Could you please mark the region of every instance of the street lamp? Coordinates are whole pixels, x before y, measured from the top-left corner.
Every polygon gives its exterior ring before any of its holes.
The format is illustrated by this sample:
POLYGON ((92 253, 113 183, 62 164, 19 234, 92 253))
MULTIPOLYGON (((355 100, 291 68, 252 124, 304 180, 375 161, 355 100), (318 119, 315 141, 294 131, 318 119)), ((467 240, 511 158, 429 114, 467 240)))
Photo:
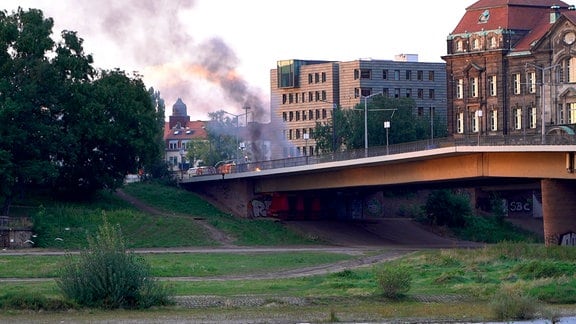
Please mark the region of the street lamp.
POLYGON ((309 134, 304 132, 303 137, 305 140, 305 146, 304 151, 306 158, 306 164, 308 164, 308 146, 309 134))
POLYGON ((382 94, 380 93, 375 93, 364 97, 364 132, 365 152, 365 156, 369 155, 368 154, 368 126, 367 128, 368 123, 368 119, 367 100, 372 97, 378 95, 382 94))
POLYGON ((181 158, 180 168, 181 172, 181 178, 179 179, 183 180, 184 167, 184 163, 185 153, 184 149, 180 149, 179 153, 181 158))
POLYGON ((476 113, 477 120, 478 126, 477 124, 478 130, 478 147, 480 144, 480 139, 481 129, 482 121, 483 111, 481 110, 477 110, 476 113))
POLYGON ((389 152, 389 135, 390 121, 384 121, 384 127, 386 131, 386 153, 388 156, 389 152))
POLYGON ((545 72, 554 68, 558 66, 560 64, 555 64, 550 66, 544 67, 540 66, 530 63, 526 63, 526 66, 530 65, 531 66, 541 71, 541 85, 540 83, 541 89, 541 140, 541 144, 545 144, 545 91, 544 86, 545 76, 545 72))

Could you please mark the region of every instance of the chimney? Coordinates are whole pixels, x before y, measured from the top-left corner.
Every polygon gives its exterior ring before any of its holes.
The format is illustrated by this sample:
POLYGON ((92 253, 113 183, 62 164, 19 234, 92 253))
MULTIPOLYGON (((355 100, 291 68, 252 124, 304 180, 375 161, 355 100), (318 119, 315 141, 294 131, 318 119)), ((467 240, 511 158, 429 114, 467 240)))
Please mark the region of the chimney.
POLYGON ((560 16, 560 6, 558 5, 553 5, 549 8, 551 9, 550 14, 550 24, 554 24, 560 16))

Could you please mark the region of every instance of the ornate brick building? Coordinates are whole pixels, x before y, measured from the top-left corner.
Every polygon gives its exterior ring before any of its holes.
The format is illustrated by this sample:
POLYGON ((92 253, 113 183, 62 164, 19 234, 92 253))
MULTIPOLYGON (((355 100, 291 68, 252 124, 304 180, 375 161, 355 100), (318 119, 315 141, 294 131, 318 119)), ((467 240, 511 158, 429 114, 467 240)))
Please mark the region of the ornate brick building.
POLYGON ((540 135, 545 142, 544 134, 557 133, 573 133, 576 122, 576 15, 575 7, 558 0, 480 0, 468 7, 465 14, 447 40, 447 55, 443 57, 446 62, 448 100, 448 130, 457 137, 473 136, 525 135, 540 135))

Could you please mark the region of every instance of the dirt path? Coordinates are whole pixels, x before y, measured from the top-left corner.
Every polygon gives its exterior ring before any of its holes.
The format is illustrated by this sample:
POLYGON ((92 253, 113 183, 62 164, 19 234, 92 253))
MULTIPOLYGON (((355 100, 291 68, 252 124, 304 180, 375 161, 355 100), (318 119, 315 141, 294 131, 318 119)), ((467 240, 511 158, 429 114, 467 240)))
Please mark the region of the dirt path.
POLYGON ((116 189, 116 195, 120 198, 130 203, 140 210, 148 214, 161 217, 184 217, 193 221, 204 228, 209 234, 212 240, 219 243, 223 246, 234 246, 233 241, 235 240, 228 235, 220 231, 216 228, 211 225, 203 219, 195 217, 191 215, 178 215, 161 211, 153 207, 148 205, 136 198, 128 194, 121 189, 116 189))

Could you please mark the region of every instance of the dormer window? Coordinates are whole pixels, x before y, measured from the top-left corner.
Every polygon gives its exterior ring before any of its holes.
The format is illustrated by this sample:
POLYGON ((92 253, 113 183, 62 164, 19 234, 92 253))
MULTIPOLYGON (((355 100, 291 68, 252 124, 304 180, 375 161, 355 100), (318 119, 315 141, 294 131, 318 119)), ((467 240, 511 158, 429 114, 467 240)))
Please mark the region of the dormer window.
POLYGON ((489 36, 489 48, 496 48, 498 47, 497 42, 497 40, 495 36, 491 36, 490 38, 489 36))
POLYGON ((480 40, 477 38, 476 37, 473 41, 473 49, 476 50, 480 49, 480 40))
POLYGON ((458 52, 462 52, 464 49, 463 42, 460 38, 456 43, 456 51, 458 52))

